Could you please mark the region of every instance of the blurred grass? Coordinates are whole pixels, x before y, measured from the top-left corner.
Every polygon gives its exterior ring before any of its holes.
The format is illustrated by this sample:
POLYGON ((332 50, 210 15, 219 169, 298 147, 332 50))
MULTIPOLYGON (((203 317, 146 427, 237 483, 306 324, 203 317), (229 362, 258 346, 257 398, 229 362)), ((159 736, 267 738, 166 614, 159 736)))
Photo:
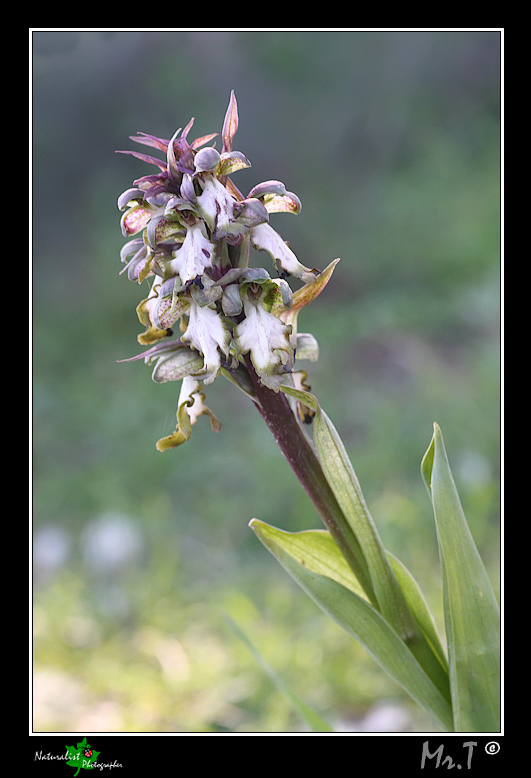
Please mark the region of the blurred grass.
POLYGON ((301 315, 300 326, 317 336, 322 354, 309 371, 314 392, 342 435, 386 544, 416 574, 439 617, 441 610, 433 519, 418 469, 436 421, 440 424, 467 518, 497 588, 499 544, 499 34, 494 32, 38 31, 33 32, 33 489, 35 544, 35 730, 40 731, 297 731, 303 726, 223 622, 222 611, 233 617, 295 694, 333 723, 357 720, 381 698, 395 700, 409 712, 406 727, 423 728, 417 712, 357 645, 324 618, 262 551, 246 524, 254 516, 293 531, 321 524, 250 402, 219 379, 206 398, 225 426, 217 436, 200 420, 184 449, 159 455, 154 442, 173 428, 178 385, 154 385, 143 363, 116 363, 138 351, 135 307, 146 292, 118 275, 121 238, 116 198, 147 167, 113 151, 134 146, 127 138, 139 130, 167 136, 194 116, 197 135, 220 130, 231 88, 237 92, 241 121, 235 144, 254 165, 237 176, 243 192, 264 179, 279 178, 303 200, 301 216, 274 216, 274 224, 306 265, 322 267, 339 255, 342 260, 324 294, 301 315))

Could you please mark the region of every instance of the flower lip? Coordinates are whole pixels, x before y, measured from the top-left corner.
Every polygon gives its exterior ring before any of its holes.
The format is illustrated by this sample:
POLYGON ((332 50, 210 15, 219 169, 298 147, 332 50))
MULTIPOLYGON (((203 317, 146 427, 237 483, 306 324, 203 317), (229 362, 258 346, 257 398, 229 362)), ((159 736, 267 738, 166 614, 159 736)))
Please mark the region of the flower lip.
POLYGON ((217 312, 208 306, 202 307, 192 301, 189 312, 189 320, 187 328, 181 340, 204 355, 204 373, 200 377, 204 384, 211 384, 217 375, 221 366, 221 360, 220 351, 228 357, 231 335, 225 327, 217 312))
POLYGON ((290 371, 294 362, 294 351, 289 339, 291 327, 284 324, 278 318, 263 307, 262 301, 263 295, 245 294, 243 302, 245 317, 236 327, 234 333, 234 339, 240 354, 250 353, 251 361, 262 383, 269 388, 278 392, 283 379, 283 374, 290 371))
POLYGON ((184 241, 179 249, 174 252, 174 257, 170 262, 170 267, 173 273, 179 275, 180 279, 183 284, 194 279, 198 276, 201 276, 206 268, 211 268, 212 266, 215 247, 208 239, 205 235, 204 230, 200 221, 194 225, 188 227, 184 241))

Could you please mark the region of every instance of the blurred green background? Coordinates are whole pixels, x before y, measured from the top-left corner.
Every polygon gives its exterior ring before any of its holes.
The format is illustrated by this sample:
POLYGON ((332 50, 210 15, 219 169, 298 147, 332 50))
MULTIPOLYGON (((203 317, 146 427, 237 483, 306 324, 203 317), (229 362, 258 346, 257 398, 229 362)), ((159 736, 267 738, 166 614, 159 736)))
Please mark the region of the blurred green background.
POLYGON ((140 351, 135 307, 148 292, 121 276, 118 195, 152 168, 114 150, 136 148, 128 136, 142 131, 166 137, 195 117, 191 138, 220 130, 232 88, 239 102, 240 126, 234 145, 252 161, 252 168, 235 174, 234 181, 245 192, 264 179, 279 178, 304 204, 300 216, 277 214, 270 220, 306 266, 324 268, 334 257, 342 258, 324 294, 300 316, 300 330, 312 332, 320 342, 320 361, 310 366, 310 385, 341 433, 386 546, 411 567, 440 621, 442 605, 433 518, 419 469, 436 420, 441 426, 453 472, 473 534, 498 590, 499 528, 500 37, 497 31, 34 30, 32 34, 33 206, 33 293, 34 731, 259 732, 304 731, 304 725, 229 626, 225 613, 234 619, 292 691, 342 731, 423 730, 432 726, 394 683, 295 586, 246 526, 252 516, 292 531, 322 525, 251 402, 221 378, 207 391, 207 403, 224 424, 216 435, 205 418, 198 421, 187 446, 160 455, 154 442, 173 430, 179 384, 154 385, 143 362, 117 363, 140 351))

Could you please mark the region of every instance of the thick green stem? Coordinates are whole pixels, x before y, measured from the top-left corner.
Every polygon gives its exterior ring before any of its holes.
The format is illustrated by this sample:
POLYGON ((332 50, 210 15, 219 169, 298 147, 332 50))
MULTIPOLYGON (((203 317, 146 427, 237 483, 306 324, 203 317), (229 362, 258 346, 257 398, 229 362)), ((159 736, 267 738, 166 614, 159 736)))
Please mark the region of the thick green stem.
POLYGON ((378 608, 377 601, 371 581, 368 569, 358 542, 341 509, 324 474, 312 443, 301 427, 284 393, 272 391, 261 383, 249 359, 245 359, 258 402, 256 405, 285 457, 344 556, 373 605, 378 608))

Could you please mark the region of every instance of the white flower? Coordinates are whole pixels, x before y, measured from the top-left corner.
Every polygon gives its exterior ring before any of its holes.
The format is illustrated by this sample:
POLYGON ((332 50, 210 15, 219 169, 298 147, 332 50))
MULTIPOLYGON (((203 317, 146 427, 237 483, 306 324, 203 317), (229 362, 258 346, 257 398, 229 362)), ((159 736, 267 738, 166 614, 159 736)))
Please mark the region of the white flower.
POLYGON ((190 304, 188 325, 186 331, 180 338, 202 354, 204 358, 204 371, 200 376, 202 383, 211 384, 217 375, 221 364, 220 349, 223 354, 228 355, 231 337, 230 333, 225 327, 221 318, 215 310, 207 306, 202 307, 192 300, 190 304))
POLYGON ((203 230, 202 222, 199 221, 187 229, 185 240, 180 248, 174 253, 174 257, 169 264, 173 274, 178 274, 183 284, 194 279, 198 276, 202 275, 204 270, 213 266, 213 258, 215 247, 206 237, 203 230))
POLYGON ((294 353, 289 338, 291 327, 284 324, 274 315, 265 310, 260 300, 247 298, 244 302, 244 310, 246 318, 234 328, 234 339, 240 353, 244 354, 250 352, 251 360, 263 384, 277 392, 283 379, 283 374, 291 369, 294 361, 294 353))
POLYGON ((294 253, 287 244, 275 230, 267 223, 263 223, 252 228, 251 233, 251 241, 254 247, 259 250, 264 250, 268 252, 274 260, 278 261, 284 271, 308 283, 315 281, 315 275, 311 270, 300 263, 294 253))

